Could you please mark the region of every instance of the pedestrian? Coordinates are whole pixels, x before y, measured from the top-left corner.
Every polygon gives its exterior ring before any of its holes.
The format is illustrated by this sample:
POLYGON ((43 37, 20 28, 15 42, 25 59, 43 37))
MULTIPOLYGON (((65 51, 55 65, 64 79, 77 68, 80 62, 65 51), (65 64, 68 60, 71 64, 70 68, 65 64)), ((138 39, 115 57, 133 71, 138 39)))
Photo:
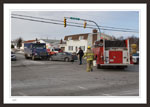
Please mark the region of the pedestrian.
POLYGON ((79 65, 83 64, 82 63, 82 58, 84 54, 83 49, 82 51, 81 47, 79 47, 79 52, 76 54, 79 55, 80 64, 79 65))
POLYGON ((92 73, 93 69, 93 64, 94 56, 93 51, 92 51, 90 46, 88 46, 87 51, 84 56, 85 57, 87 58, 87 67, 86 71, 89 72, 91 71, 92 73))

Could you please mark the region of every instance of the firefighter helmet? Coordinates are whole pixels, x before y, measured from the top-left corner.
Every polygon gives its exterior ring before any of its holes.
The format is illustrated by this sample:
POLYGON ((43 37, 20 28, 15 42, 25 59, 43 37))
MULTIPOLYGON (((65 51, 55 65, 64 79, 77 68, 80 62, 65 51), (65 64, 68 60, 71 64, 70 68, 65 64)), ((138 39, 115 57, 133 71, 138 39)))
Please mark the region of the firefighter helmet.
POLYGON ((92 47, 88 46, 88 50, 89 49, 92 47))

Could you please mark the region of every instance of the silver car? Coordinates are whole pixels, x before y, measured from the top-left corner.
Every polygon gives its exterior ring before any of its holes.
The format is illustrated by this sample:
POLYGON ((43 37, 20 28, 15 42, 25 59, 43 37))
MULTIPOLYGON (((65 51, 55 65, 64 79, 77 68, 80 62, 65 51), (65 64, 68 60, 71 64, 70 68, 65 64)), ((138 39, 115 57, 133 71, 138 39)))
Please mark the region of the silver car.
POLYGON ((77 56, 70 54, 72 53, 64 52, 59 52, 61 53, 57 53, 51 56, 50 58, 51 62, 53 60, 59 60, 67 62, 76 60, 77 58, 76 59, 77 56))

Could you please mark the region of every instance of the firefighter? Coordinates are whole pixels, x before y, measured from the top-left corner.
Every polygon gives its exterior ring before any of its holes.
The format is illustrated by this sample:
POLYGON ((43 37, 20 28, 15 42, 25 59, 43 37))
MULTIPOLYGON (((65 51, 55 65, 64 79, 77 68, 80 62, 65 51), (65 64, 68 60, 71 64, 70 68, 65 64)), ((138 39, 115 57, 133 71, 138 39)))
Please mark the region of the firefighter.
POLYGON ((90 72, 91 71, 92 73, 93 69, 93 65, 94 55, 92 51, 90 46, 88 46, 87 51, 84 56, 85 57, 87 58, 87 70, 85 71, 90 72))

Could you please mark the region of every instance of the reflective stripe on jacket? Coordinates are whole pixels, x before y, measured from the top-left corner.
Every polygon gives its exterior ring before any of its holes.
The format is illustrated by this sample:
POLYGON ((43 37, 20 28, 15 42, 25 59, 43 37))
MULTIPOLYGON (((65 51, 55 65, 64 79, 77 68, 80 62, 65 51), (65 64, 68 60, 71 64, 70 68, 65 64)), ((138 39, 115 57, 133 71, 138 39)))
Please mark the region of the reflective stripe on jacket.
POLYGON ((94 55, 92 51, 93 50, 90 50, 88 49, 84 56, 85 57, 87 57, 87 60, 93 60, 94 59, 94 55))

